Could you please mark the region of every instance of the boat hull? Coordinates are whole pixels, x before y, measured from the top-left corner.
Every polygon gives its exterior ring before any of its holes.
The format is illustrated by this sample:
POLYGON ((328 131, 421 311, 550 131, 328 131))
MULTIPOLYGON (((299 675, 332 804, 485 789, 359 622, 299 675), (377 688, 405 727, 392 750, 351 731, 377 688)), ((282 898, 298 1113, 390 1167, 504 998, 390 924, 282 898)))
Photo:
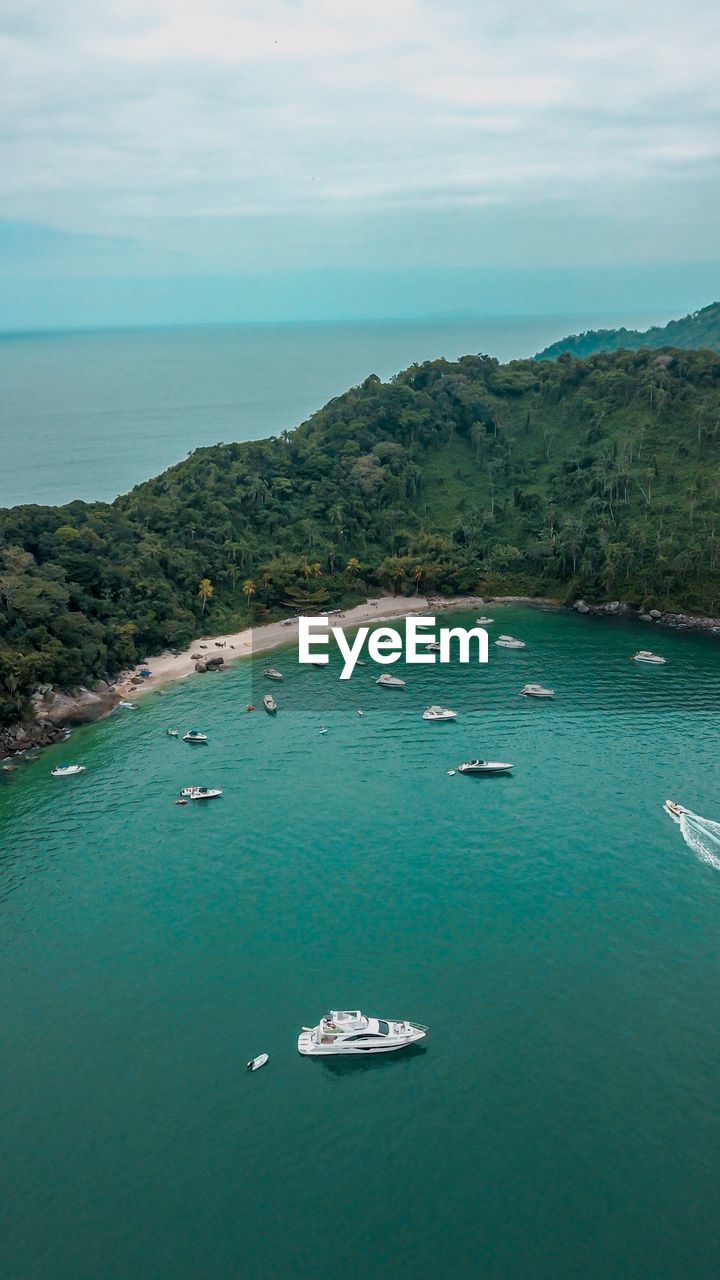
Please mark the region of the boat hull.
POLYGON ((354 1046, 346 1043, 338 1045, 317 1043, 312 1038, 312 1032, 302 1032, 298 1039, 298 1052, 304 1056, 347 1056, 366 1057, 377 1054, 398 1051, 422 1040, 427 1035, 426 1031, 418 1029, 410 1035, 401 1039, 389 1038, 389 1042, 378 1045, 354 1046))

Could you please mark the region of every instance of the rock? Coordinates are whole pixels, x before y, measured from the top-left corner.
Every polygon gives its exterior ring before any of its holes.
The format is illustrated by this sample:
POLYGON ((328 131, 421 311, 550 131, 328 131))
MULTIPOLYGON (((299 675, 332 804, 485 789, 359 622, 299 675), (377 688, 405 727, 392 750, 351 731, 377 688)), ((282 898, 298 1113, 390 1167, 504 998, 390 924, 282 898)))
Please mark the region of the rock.
POLYGON ((574 607, 579 614, 585 615, 590 613, 590 609, 588 605, 583 601, 578 601, 574 607))
POLYGON ((194 670, 199 673, 203 673, 207 671, 207 667, 205 661, 196 661, 194 670))
POLYGON ((192 661, 202 661, 202 655, 198 653, 194 653, 190 655, 192 661))
POLYGON ((205 665, 208 670, 220 668, 224 663, 224 658, 221 656, 214 656, 206 659, 205 665))
POLYGON ((82 686, 70 691, 54 690, 51 696, 43 698, 42 702, 34 704, 35 714, 39 721, 48 721, 55 725, 92 722, 108 713, 118 702, 118 693, 111 692, 105 683, 101 681, 102 687, 92 690, 82 686))
POLYGON ((639 620, 650 623, 652 623, 653 619, 650 614, 646 613, 640 613, 639 616, 639 620))
POLYGON ((656 620, 662 617, 662 612, 657 609, 649 609, 649 615, 651 619, 656 620))

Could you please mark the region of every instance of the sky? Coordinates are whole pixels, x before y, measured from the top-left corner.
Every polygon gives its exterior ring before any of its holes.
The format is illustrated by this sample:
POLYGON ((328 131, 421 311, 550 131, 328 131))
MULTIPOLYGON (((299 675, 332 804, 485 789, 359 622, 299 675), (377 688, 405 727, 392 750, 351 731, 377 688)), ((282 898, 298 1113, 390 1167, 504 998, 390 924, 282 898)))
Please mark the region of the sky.
POLYGON ((0 0, 0 328, 228 320, 622 311, 688 311, 720 297, 720 6, 712 0, 606 0, 601 6, 575 0, 265 0, 0 0))

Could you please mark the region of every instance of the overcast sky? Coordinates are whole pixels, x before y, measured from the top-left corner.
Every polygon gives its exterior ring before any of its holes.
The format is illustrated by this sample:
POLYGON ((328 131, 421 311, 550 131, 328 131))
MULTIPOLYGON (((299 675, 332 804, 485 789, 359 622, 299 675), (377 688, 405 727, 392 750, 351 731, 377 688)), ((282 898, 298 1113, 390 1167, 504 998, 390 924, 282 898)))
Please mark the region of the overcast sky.
POLYGON ((575 309, 703 305, 719 292, 720 5, 706 0, 606 0, 601 6, 570 0, 428 0, 262 0, 0 0, 0 217, 0 325, 29 323, 44 310, 58 319, 146 318, 217 319, 308 310, 332 314, 575 309))

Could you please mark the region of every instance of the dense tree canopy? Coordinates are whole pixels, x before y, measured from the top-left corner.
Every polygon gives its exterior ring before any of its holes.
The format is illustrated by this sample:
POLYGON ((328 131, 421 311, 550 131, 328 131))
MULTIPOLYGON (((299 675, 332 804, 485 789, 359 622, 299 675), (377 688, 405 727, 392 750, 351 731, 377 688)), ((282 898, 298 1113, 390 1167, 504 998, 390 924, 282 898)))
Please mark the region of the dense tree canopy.
POLYGON ((645 350, 547 362, 519 361, 506 365, 479 355, 415 365, 385 385, 375 377, 335 399, 294 432, 263 441, 207 447, 111 504, 74 502, 60 508, 27 505, 0 512, 0 722, 15 718, 38 683, 72 684, 92 675, 110 674, 148 654, 187 643, 201 629, 218 630, 287 610, 314 610, 376 590, 474 592, 510 591, 623 598, 641 603, 712 613, 720 603, 717 542, 720 483, 720 359, 708 351, 645 350))
POLYGON ((690 349, 708 349, 720 353, 720 302, 715 302, 700 310, 661 327, 655 326, 645 331, 630 330, 623 328, 612 330, 590 330, 579 335, 573 334, 551 345, 535 357, 539 360, 555 358, 563 353, 584 357, 602 351, 613 351, 621 349, 636 350, 645 347, 656 349, 667 347, 690 349))

